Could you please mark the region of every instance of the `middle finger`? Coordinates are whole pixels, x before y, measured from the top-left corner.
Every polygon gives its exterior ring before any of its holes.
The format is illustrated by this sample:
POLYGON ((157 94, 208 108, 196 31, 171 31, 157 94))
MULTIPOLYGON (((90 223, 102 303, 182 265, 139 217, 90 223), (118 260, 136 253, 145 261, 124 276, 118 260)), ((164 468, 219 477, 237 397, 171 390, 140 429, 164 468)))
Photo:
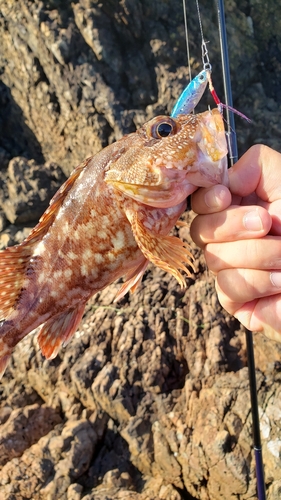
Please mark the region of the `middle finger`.
POLYGON ((259 238, 267 234, 271 228, 272 220, 270 215, 264 207, 255 206, 233 206, 221 212, 207 215, 198 215, 193 221, 190 228, 190 234, 195 243, 202 248, 208 243, 215 242, 234 241, 242 239, 259 238))

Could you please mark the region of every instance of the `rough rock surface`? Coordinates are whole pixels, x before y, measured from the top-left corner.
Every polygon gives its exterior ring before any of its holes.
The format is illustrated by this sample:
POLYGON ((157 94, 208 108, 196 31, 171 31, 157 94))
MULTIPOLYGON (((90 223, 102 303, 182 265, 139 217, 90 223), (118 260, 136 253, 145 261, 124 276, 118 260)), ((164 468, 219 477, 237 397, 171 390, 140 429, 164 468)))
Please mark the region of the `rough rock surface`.
MULTIPOLYGON (((75 338, 52 362, 44 360, 38 350, 35 336, 30 335, 18 346, 0 386, 0 488, 2 500, 117 500, 189 500, 245 500, 257 498, 254 460, 252 447, 249 387, 244 333, 238 322, 224 312, 218 304, 212 278, 205 267, 203 256, 190 241, 188 231, 182 228, 179 233, 191 243, 196 271, 186 291, 181 291, 173 278, 150 266, 137 293, 125 297, 117 306, 112 303, 118 285, 114 284, 91 301, 75 338)), ((187 80, 184 29, 181 3, 170 0, 84 0, 71 2, 28 0, 1 0, 0 5, 1 52, 0 58, 0 243, 2 247, 22 241, 46 207, 47 202, 67 174, 83 159, 155 115, 169 112, 187 80)), ((226 7, 234 99, 234 105, 253 120, 252 126, 237 120, 237 134, 241 152, 254 143, 262 142, 280 150, 281 19, 278 15, 278 2, 226 1, 226 7)), ((254 337, 262 437, 268 500, 281 498, 281 399, 280 395, 281 347, 257 333, 254 337)), ((213 67, 213 81, 220 96, 222 89, 216 16, 211 2, 202 0, 200 4, 204 30, 213 67)), ((190 47, 194 72, 200 69, 200 40, 195 2, 189 2, 190 47)), ((208 94, 197 109, 202 110, 212 102, 208 94)), ((192 212, 185 214, 186 221, 192 220, 192 212)))

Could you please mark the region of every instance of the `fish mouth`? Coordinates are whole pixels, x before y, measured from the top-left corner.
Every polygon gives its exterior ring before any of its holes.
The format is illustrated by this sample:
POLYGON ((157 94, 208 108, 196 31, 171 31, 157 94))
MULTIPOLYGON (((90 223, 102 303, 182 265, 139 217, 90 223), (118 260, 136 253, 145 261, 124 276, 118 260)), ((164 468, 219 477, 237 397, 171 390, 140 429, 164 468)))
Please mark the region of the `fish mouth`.
POLYGON ((227 156, 223 157, 215 162, 205 157, 200 159, 195 163, 193 165, 191 170, 186 174, 187 181, 197 187, 210 187, 217 184, 221 184, 227 187, 229 186, 228 165, 227 156))
POLYGON ((191 194, 201 187, 210 187, 217 184, 221 184, 228 186, 227 156, 224 156, 215 162, 201 153, 195 163, 186 170, 182 170, 168 169, 164 167, 160 167, 161 175, 161 183, 149 186, 133 184, 129 184, 116 181, 110 181, 111 185, 131 198, 146 205, 158 208, 168 208, 173 207, 184 201, 191 194))

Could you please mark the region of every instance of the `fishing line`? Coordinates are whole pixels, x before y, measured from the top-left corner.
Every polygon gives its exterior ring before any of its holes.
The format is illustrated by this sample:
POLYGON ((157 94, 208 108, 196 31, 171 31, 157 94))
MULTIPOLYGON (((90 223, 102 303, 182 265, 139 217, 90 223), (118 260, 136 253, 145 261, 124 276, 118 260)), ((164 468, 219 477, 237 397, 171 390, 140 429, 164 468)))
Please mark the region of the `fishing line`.
POLYGON ((202 57, 203 69, 208 70, 211 72, 212 68, 211 64, 210 63, 208 52, 207 45, 208 42, 206 42, 204 37, 202 21, 200 9, 199 4, 199 0, 196 0, 197 14, 198 16, 199 26, 201 37, 201 43, 202 57))
MULTIPOLYGON (((211 93, 213 96, 211 89, 212 83, 211 79, 211 75, 212 67, 210 62, 207 44, 204 37, 203 27, 200 9, 199 0, 196 0, 197 15, 198 19, 201 38, 201 43, 202 61, 203 69, 207 71, 209 87, 211 93)), ((204 280, 207 284, 207 303, 211 304, 211 290, 209 285, 208 280, 211 275, 207 267, 206 267, 205 271, 207 279, 204 280)), ((212 331, 213 323, 212 317, 211 316, 210 325, 210 332, 212 331)))
POLYGON ((190 82, 192 80, 192 76, 190 58, 189 37, 188 31, 187 16, 186 4, 186 0, 183 0, 183 9, 184 23, 185 31, 186 47, 188 64, 189 78, 190 82))
MULTIPOLYGON (((201 37, 201 44, 203 69, 206 70, 210 91, 221 114, 224 107, 226 110, 226 119, 227 127, 226 136, 228 141, 229 157, 231 167, 238 159, 237 139, 236 137, 234 116, 233 113, 236 113, 249 121, 244 115, 233 108, 230 72, 228 56, 228 51, 226 29, 223 0, 217 0, 217 5, 218 23, 223 76, 223 81, 226 104, 221 103, 212 84, 211 75, 212 68, 210 62, 206 42, 204 37, 202 21, 199 4, 199 0, 195 0, 196 2, 197 12, 201 37)), ((253 344, 252 332, 246 329, 246 335, 247 353, 248 361, 249 381, 251 401, 252 420, 254 448, 256 467, 257 488, 258 500, 266 500, 266 495, 260 433, 260 428, 256 382, 254 353, 253 344)), ((183 4, 188 63, 189 63, 190 81, 191 75, 187 20, 185 0, 183 0, 183 4)))
POLYGON ((230 112, 230 108, 233 109, 232 93, 231 88, 231 83, 229 65, 228 52, 226 31, 224 19, 224 8, 223 3, 218 0, 217 2, 218 20, 219 35, 221 51, 222 66, 223 76, 223 82, 225 94, 226 112, 226 120, 228 129, 226 134, 228 142, 229 150, 229 158, 231 166, 238 160, 238 155, 237 142, 235 128, 235 122, 233 112, 230 112))
POLYGON ((196 0, 197 13, 198 17, 200 31, 202 42, 202 43, 204 42, 204 38, 202 22, 201 15, 200 11, 199 2, 200 1, 196 0))
MULTIPOLYGON (((201 37, 201 45, 203 69, 207 72, 207 76, 210 92, 220 112, 223 117, 223 109, 225 109, 227 118, 226 121, 228 128, 226 135, 229 152, 229 157, 231 165, 238 159, 237 147, 237 143, 235 139, 236 134, 235 131, 235 124, 233 114, 234 113, 249 122, 252 122, 248 117, 239 111, 233 108, 232 95, 227 89, 231 88, 230 83, 230 77, 225 70, 224 60, 222 64, 223 68, 223 78, 226 95, 225 96, 226 103, 225 104, 221 102, 214 88, 211 77, 212 67, 210 60, 207 45, 204 36, 202 20, 199 3, 199 0, 195 0, 196 2, 197 12, 201 37)), ((221 25, 221 21, 219 16, 219 29, 220 41, 226 46, 225 39, 226 35, 221 25)), ((228 66, 228 52, 225 53, 221 44, 221 50, 222 58, 225 59, 228 66)))

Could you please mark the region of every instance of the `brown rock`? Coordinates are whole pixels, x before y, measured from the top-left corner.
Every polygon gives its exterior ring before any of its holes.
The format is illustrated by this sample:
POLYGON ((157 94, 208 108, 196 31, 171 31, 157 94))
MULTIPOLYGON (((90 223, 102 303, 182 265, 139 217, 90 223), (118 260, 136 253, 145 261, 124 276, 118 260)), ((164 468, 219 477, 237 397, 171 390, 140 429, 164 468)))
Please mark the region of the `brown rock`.
MULTIPOLYGON (((186 291, 181 291, 173 279, 155 268, 150 268, 137 292, 124 298, 120 304, 112 304, 118 285, 113 285, 99 294, 89 305, 82 324, 72 342, 51 362, 42 359, 34 336, 28 336, 17 348, 1 385, 0 410, 1 454, 0 489, 3 500, 94 500, 116 499, 147 500, 178 500, 185 498, 204 500, 247 500, 257 498, 253 451, 247 362, 244 333, 238 322, 224 312, 217 301, 213 279, 206 269, 203 256, 190 241, 187 229, 181 229, 179 233, 191 243, 196 271, 186 291)), ((85 0, 73 3, 53 1, 51 6, 45 2, 21 0, 14 2, 3 0, 0 6, 1 53, 0 116, 0 245, 18 243, 37 221, 63 178, 60 168, 67 174, 85 158, 155 115, 169 112, 187 81, 185 42, 181 3, 172 0, 100 2, 85 0)), ((253 120, 252 126, 237 118, 237 134, 240 153, 254 143, 262 142, 280 150, 281 115, 280 110, 280 22, 276 2, 251 2, 225 2, 234 100, 234 105, 253 120)), ((280 418, 280 380, 281 347, 257 333, 254 337, 263 450, 268 500, 280 498, 280 418)), ((200 2, 201 14, 213 68, 213 79, 218 95, 223 96, 216 17, 213 4, 200 2)), ((196 6, 191 3, 188 12, 193 75, 201 68, 201 51, 196 6)), ((197 108, 202 110, 213 103, 208 93, 197 108)), ((186 214, 188 223, 193 216, 186 214)))
POLYGON ((17 409, 11 412, 7 421, 1 426, 0 433, 0 464, 2 465, 9 461, 15 457, 21 456, 25 449, 29 448, 31 445, 39 440, 41 436, 49 433, 54 426, 61 422, 60 416, 51 408, 50 408, 36 404, 31 406, 27 406, 23 409, 17 409))

